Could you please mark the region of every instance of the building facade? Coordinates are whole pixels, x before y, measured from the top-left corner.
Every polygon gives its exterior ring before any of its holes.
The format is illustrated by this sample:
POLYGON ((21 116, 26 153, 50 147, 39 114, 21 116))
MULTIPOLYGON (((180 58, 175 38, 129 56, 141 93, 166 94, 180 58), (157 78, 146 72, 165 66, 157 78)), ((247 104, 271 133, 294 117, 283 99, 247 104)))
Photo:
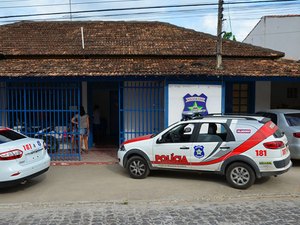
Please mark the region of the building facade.
MULTIPOLYGON (((261 19, 253 29, 247 36, 243 42, 250 44, 280 51, 285 53, 285 59, 300 60, 300 47, 299 43, 300 37, 300 15, 281 15, 275 16, 266 16, 261 18, 261 19)), ((300 87, 299 83, 288 80, 283 81, 281 79, 279 82, 271 81, 259 84, 262 88, 268 97, 268 99, 264 99, 270 104, 260 106, 258 110, 263 110, 271 108, 287 108, 300 109, 300 87)))
MULTIPOLYGON (((99 105, 101 118, 100 127, 100 146, 117 146, 126 139, 157 132, 182 118, 182 112, 199 112, 204 115, 214 113, 252 113, 269 104, 269 92, 265 87, 270 80, 281 82, 285 80, 299 81, 300 71, 298 62, 281 60, 284 54, 280 52, 231 41, 223 41, 223 69, 216 69, 216 37, 206 34, 160 22, 24 22, 0 26, 0 113, 1 125, 11 127, 30 136, 43 138, 49 145, 49 152, 53 160, 80 160, 80 152, 78 146, 78 131, 71 123, 71 118, 78 113, 82 104, 91 118, 91 127, 93 127, 93 107, 99 105)), ((93 146, 93 130, 91 130, 89 142, 93 146)))

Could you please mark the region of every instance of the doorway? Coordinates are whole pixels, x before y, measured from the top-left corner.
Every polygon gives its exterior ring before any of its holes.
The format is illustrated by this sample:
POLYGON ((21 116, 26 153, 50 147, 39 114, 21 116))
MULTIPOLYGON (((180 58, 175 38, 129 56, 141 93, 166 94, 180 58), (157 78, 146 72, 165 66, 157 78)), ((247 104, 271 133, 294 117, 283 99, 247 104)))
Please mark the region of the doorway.
POLYGON ((93 145, 96 147, 106 148, 113 147, 117 147, 119 143, 119 105, 118 82, 91 82, 92 96, 89 105, 92 113, 91 117, 91 121, 93 132, 93 145), (95 106, 98 106, 100 124, 95 126, 94 121, 96 121, 93 114, 98 115, 94 111, 95 106))

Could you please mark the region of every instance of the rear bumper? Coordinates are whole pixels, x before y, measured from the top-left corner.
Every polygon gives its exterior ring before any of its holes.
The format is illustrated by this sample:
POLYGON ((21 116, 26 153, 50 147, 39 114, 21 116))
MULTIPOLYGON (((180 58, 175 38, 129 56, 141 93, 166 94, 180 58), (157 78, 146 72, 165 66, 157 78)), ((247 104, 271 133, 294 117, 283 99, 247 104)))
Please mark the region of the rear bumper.
POLYGON ((0 180, 0 188, 2 184, 10 183, 14 184, 15 183, 19 183, 23 181, 39 175, 47 171, 50 166, 50 158, 48 154, 45 154, 43 158, 41 160, 25 165, 17 161, 12 162, 8 161, 1 161, 0 180))
POLYGON ((282 174, 286 172, 291 168, 292 164, 292 161, 291 163, 290 158, 288 158, 289 160, 288 164, 284 167, 279 170, 274 171, 270 171, 262 172, 260 173, 260 177, 274 176, 282 174))
POLYGON ((47 167, 47 168, 34 174, 30 175, 29 176, 14 180, 8 181, 0 182, 0 188, 3 188, 12 186, 17 185, 26 180, 28 180, 38 176, 48 171, 49 167, 47 167))

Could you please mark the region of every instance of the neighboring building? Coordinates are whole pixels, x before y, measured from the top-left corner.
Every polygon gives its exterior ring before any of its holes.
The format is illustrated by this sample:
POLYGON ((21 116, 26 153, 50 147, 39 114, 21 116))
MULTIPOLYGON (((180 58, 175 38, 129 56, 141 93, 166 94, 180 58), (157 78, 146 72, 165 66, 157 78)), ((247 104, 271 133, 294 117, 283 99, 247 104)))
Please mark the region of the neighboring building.
MULTIPOLYGON (((243 42, 250 44, 280 51, 285 53, 285 58, 296 60, 300 60, 300 15, 277 15, 273 16, 266 16, 262 18, 248 35, 243 42)), ((292 81, 287 80, 283 83, 281 79, 279 82, 266 82, 262 83, 264 91, 269 98, 267 101, 271 103, 260 108, 260 110, 272 108, 293 108, 300 109, 300 87, 299 83, 295 83, 292 81)))
POLYGON ((280 15, 278 16, 265 16, 261 18, 261 19, 253 29, 247 36, 243 42, 258 46, 275 50, 280 51, 285 53, 285 58, 297 60, 300 60, 300 15, 280 15))
POLYGON ((38 130, 45 128, 40 134, 47 138, 54 138, 59 147, 51 150, 51 158, 61 160, 80 159, 79 151, 70 149, 69 136, 78 136, 77 132, 68 128, 72 116, 78 112, 79 106, 83 105, 91 116, 94 104, 100 106, 102 130, 101 140, 103 145, 116 146, 125 139, 156 132, 176 121, 181 119, 183 111, 199 111, 204 114, 209 113, 251 113, 270 106, 270 94, 265 87, 266 81, 280 81, 291 80, 298 84, 300 80, 300 64, 294 61, 282 60, 284 53, 233 41, 223 41, 223 70, 216 69, 216 37, 211 35, 159 22, 96 22, 23 22, 0 26, 0 123, 13 128, 17 128, 29 135, 35 136, 38 130))

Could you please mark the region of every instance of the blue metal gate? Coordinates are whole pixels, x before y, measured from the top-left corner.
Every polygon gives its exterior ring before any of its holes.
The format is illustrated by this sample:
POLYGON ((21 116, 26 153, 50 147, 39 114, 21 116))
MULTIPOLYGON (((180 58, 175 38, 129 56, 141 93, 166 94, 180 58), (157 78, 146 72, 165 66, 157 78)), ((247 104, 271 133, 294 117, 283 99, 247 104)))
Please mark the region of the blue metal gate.
POLYGON ((6 126, 19 131, 30 137, 41 138, 45 141, 47 148, 52 160, 80 160, 80 153, 78 149, 78 143, 79 135, 77 129, 72 129, 71 122, 71 118, 78 113, 80 104, 80 82, 71 83, 67 82, 45 82, 41 83, 25 82, 3 82, 0 86, 0 121, 2 126, 6 126))
POLYGON ((120 117, 120 143, 126 140, 139 136, 156 133, 161 130, 164 126, 164 81, 133 81, 131 82, 126 82, 120 83, 120 101, 119 105, 120 117))

